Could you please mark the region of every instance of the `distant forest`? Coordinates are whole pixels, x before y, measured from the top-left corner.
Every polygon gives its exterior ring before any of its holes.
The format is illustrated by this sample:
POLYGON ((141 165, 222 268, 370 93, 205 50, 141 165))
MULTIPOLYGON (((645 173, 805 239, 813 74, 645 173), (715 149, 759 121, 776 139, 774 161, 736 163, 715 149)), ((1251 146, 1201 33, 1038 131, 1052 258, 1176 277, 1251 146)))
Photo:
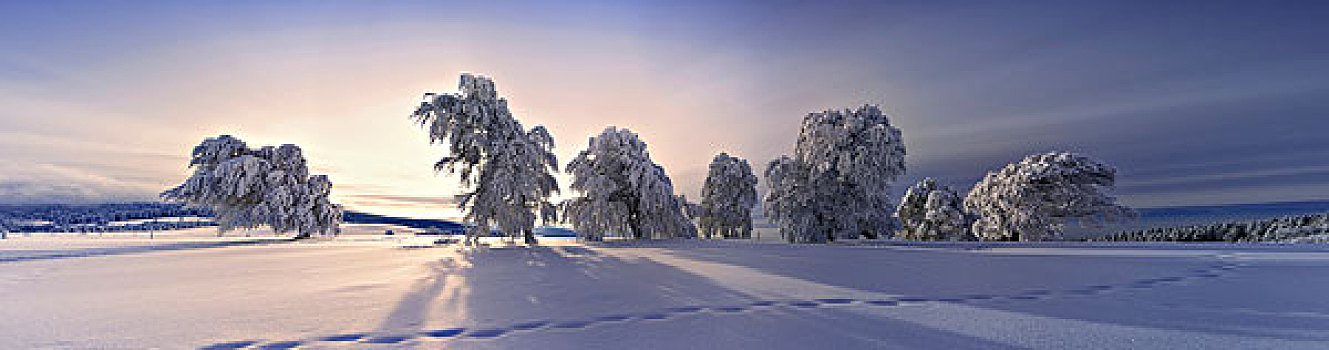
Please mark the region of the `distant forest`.
POLYGON ((216 226, 211 220, 179 220, 187 217, 210 218, 212 213, 204 209, 186 207, 178 204, 143 202, 145 203, 123 203, 78 205, 64 204, 30 205, 0 205, 0 225, 12 232, 100 232, 165 230, 209 226, 216 226))
MULTIPOLYGON (((182 229, 198 227, 217 226, 212 220, 213 213, 207 209, 189 207, 176 203, 143 202, 137 203, 79 204, 0 205, 0 227, 16 233, 61 232, 89 232, 152 231, 182 229), (200 218, 193 220, 184 220, 180 218, 200 218)), ((449 233, 459 233, 465 229, 461 224, 446 220, 402 218, 349 211, 345 211, 344 216, 345 223, 376 224, 388 224, 449 233)))
POLYGON ((1088 239, 1092 241, 1168 241, 1193 242, 1329 242, 1329 217, 1329 212, 1303 215, 1287 216, 1278 218, 1162 228, 1155 228, 1123 232, 1107 236, 1088 239))

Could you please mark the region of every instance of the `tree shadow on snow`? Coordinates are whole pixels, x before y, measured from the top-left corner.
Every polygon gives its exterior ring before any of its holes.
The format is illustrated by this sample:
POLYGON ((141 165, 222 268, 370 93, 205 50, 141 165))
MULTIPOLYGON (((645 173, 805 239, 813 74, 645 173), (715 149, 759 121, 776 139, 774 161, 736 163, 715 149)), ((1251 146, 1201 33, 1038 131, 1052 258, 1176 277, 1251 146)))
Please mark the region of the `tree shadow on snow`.
POLYGON ((723 287, 708 278, 646 258, 633 258, 604 254, 599 249, 579 246, 557 246, 525 249, 484 250, 469 256, 470 266, 461 272, 467 282, 466 312, 473 323, 470 331, 462 334, 468 342, 503 337, 516 343, 498 343, 497 347, 537 344, 554 348, 590 345, 594 348, 772 346, 785 348, 793 342, 809 347, 837 344, 850 347, 883 347, 914 348, 932 345, 966 348, 1003 348, 1001 344, 891 319, 874 318, 831 308, 813 310, 795 308, 792 312, 817 314, 817 318, 789 314, 791 308, 723 287), (808 332, 809 323, 834 331, 813 334, 808 332), (881 326, 890 326, 895 332, 883 332, 881 326), (631 336, 623 336, 625 328, 631 336))
MULTIPOLYGON (((352 330, 339 334, 313 334, 298 340, 248 341, 246 346, 279 348, 294 345, 354 345, 384 347, 416 345, 413 341, 461 341, 455 346, 488 348, 672 348, 705 347, 848 348, 1004 348, 1008 345, 896 319, 853 312, 853 308, 864 307, 847 299, 793 300, 764 300, 717 285, 715 281, 651 259, 602 254, 601 249, 578 246, 544 246, 528 248, 482 248, 463 251, 460 256, 442 259, 427 266, 428 273, 419 277, 374 330, 352 330)), ((238 342, 224 342, 212 346, 229 346, 238 342)))
POLYGON ((1294 340, 1329 341, 1329 304, 1314 295, 1323 295, 1325 284, 1296 283, 1294 279, 1312 280, 1329 269, 1300 270, 1304 277, 1265 275, 1242 276, 1243 271, 1216 268, 1227 263, 1207 258, 1160 258, 1138 257, 993 255, 948 251, 920 251, 824 246, 761 245, 738 249, 728 247, 702 248, 695 247, 663 248, 668 254, 684 258, 745 267, 780 276, 789 277, 832 286, 897 295, 925 301, 962 303, 969 307, 984 308, 1044 317, 1157 329, 1294 340), (1303 312, 1260 312, 1249 310, 1272 307, 1268 300, 1288 299, 1280 309, 1303 312), (1290 293, 1279 288, 1305 289, 1306 293, 1290 293), (1249 306, 1238 311, 1241 303, 1249 306))

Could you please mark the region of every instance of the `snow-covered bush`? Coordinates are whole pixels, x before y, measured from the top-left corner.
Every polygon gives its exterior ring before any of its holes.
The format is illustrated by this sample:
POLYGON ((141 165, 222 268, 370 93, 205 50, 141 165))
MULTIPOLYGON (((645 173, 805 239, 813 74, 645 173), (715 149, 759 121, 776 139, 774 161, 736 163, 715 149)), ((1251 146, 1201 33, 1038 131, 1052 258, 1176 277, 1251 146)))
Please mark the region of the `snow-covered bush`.
POLYGON ((671 181, 662 167, 651 160, 646 149, 647 145, 634 132, 610 126, 598 136, 590 138, 588 148, 582 151, 567 166, 566 171, 574 175, 571 188, 579 195, 564 202, 564 220, 571 223, 582 240, 599 241, 610 234, 632 239, 654 239, 696 236, 696 229, 685 214, 686 201, 674 195, 671 181))
POLYGON ((896 179, 905 172, 905 148, 900 130, 891 125, 888 118, 876 106, 866 105, 856 109, 834 110, 809 114, 803 121, 794 157, 783 156, 769 163, 765 175, 770 191, 765 200, 766 215, 781 227, 782 235, 791 242, 822 242, 843 238, 876 237, 893 229, 891 186, 896 179))
POLYGON ((896 215, 900 220, 902 228, 895 238, 910 240, 969 240, 969 220, 963 209, 963 203, 958 193, 950 186, 939 186, 933 178, 926 178, 908 189, 897 209, 896 215))
POLYGON ((1058 238, 1071 219, 1082 225, 1097 225, 1134 217, 1135 211, 1117 204, 1115 198, 1103 192, 1115 186, 1116 170, 1112 167, 1094 159, 1078 154, 1054 152, 1029 156, 1017 163, 1011 164, 996 172, 989 173, 971 191, 964 200, 965 208, 979 217, 972 227, 974 235, 983 240, 1003 240, 1036 241, 1058 238))
POLYGON ((556 210, 548 198, 559 190, 553 173, 557 171, 557 160, 551 150, 554 146, 554 139, 543 126, 536 126, 527 131, 508 109, 506 99, 498 97, 493 81, 483 76, 462 74, 457 94, 425 94, 425 100, 410 117, 429 129, 430 142, 447 144, 449 154, 435 164, 435 169, 459 172, 464 185, 471 190, 457 197, 466 214, 466 221, 476 224, 467 234, 468 243, 474 242, 474 238, 495 229, 512 237, 522 236, 529 245, 535 243, 533 231, 536 219, 546 222, 555 220, 556 210))
POLYGON ((309 175, 305 159, 299 147, 288 144, 276 147, 266 146, 251 150, 240 140, 226 134, 214 138, 208 138, 194 148, 190 165, 195 171, 183 184, 162 193, 163 198, 192 206, 203 207, 213 211, 220 230, 224 232, 237 228, 254 228, 265 225, 280 233, 295 231, 300 238, 309 237, 315 233, 326 234, 338 234, 342 216, 341 206, 333 204, 328 199, 332 184, 325 175, 309 175))
POLYGON ((699 216, 700 229, 708 239, 714 236, 729 238, 750 238, 752 229, 751 209, 757 204, 756 186, 758 181, 747 161, 721 152, 713 160, 709 167, 709 171, 702 188, 701 212, 699 216))

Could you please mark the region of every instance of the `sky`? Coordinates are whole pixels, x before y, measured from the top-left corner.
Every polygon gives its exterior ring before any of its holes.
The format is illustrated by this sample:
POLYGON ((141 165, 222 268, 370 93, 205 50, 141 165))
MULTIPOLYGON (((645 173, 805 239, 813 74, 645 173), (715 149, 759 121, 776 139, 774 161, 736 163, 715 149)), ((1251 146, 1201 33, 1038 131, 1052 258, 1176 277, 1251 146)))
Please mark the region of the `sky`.
POLYGON ((678 193, 696 199, 711 157, 723 151, 749 160, 758 173, 770 159, 792 152, 800 120, 809 112, 877 104, 906 138, 908 172, 895 192, 926 176, 965 190, 987 173, 1036 152, 1069 151, 1092 155, 1120 169, 1116 193, 1124 204, 1140 207, 1329 200, 1329 20, 1329 3, 1313 1, 1057 1, 795 2, 767 1, 555 2, 243 1, 107 2, 0 2, 0 203, 74 203, 146 200, 187 178, 189 150, 204 138, 229 133, 255 146, 293 143, 302 147, 313 172, 331 176, 335 200, 354 210, 417 217, 456 217, 452 196, 461 191, 456 178, 431 170, 444 151, 407 117, 426 92, 453 92, 463 71, 491 76, 517 116, 526 126, 545 125, 555 137, 560 161, 570 160, 594 134, 611 125, 634 130, 648 143, 651 157, 666 168, 678 193))

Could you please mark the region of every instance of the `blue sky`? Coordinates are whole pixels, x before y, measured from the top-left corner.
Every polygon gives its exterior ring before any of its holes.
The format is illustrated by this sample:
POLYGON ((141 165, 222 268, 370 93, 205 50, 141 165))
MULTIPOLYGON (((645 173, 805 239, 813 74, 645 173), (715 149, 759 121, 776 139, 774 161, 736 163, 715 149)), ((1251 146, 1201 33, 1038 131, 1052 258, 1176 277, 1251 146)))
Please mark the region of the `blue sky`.
POLYGON ((611 124, 635 130, 650 144, 651 155, 668 169, 680 193, 695 197, 711 157, 722 150, 748 159, 757 167, 792 148, 799 121, 807 112, 872 103, 881 105, 905 134, 910 174, 898 187, 927 175, 966 188, 985 173, 1034 152, 1063 150, 1087 153, 1119 167, 1121 200, 1135 206, 1188 205, 1329 199, 1329 47, 1329 3, 1308 1, 982 2, 455 2, 50 2, 0 3, 0 159, 0 203, 100 201, 146 199, 186 177, 187 151, 205 137, 228 132, 254 144, 294 143, 303 146, 314 171, 331 175, 338 199, 361 210, 423 216, 448 216, 448 196, 457 192, 455 179, 435 175, 430 168, 441 152, 406 116, 424 91, 452 92, 461 71, 491 75, 526 125, 546 124, 559 142, 557 152, 564 161, 585 146, 587 137, 611 124))

